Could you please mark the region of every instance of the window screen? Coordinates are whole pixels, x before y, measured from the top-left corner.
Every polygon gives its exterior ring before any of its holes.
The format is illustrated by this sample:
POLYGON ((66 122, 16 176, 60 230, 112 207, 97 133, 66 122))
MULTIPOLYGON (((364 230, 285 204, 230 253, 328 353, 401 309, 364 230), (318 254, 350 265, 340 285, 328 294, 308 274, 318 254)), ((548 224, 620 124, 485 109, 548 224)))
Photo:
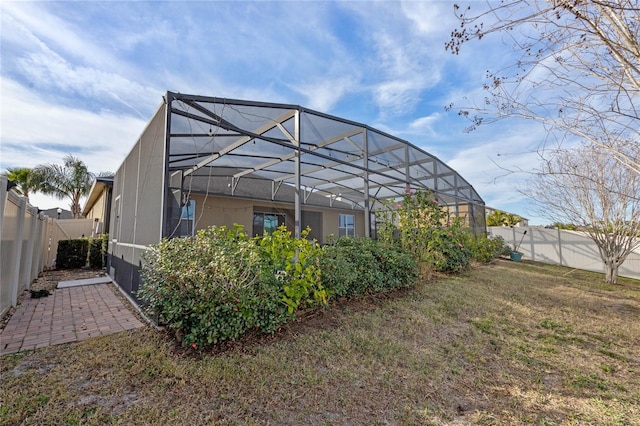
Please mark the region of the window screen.
POLYGON ((286 218, 284 214, 268 213, 254 213, 253 218, 253 235, 257 235, 262 236, 265 232, 268 234, 272 234, 278 227, 286 224, 286 218))
POLYGON ((338 233, 339 237, 346 236, 355 236, 355 215, 339 214, 339 228, 338 233))
POLYGON ((194 227, 195 205, 195 200, 189 200, 186 204, 182 206, 181 216, 180 223, 180 236, 194 236, 194 227))

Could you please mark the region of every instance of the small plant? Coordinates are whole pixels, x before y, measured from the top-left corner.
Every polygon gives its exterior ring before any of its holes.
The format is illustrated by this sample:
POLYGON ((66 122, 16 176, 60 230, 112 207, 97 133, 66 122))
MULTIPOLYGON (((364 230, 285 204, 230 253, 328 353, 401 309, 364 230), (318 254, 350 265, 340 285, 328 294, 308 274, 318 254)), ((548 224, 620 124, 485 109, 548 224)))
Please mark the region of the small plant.
POLYGON ((457 272, 467 268, 473 258, 473 254, 469 245, 465 244, 471 237, 470 232, 462 226, 458 218, 453 218, 449 226, 438 227, 432 230, 427 246, 427 250, 425 256, 425 260, 434 267, 435 270, 441 272, 457 272))

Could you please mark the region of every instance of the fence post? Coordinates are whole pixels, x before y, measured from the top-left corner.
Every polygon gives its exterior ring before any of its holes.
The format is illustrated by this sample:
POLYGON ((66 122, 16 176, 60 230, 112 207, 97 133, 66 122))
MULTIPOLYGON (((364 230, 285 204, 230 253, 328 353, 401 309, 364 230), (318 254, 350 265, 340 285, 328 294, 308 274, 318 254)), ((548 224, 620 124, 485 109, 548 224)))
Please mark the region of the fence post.
POLYGON ((43 213, 40 214, 42 221, 42 238, 40 244, 40 259, 39 270, 40 272, 44 271, 47 266, 46 262, 47 258, 48 249, 49 241, 49 223, 48 225, 49 220, 48 216, 43 213))
POLYGON ((2 233, 4 218, 4 214, 6 206, 7 199, 7 195, 8 191, 7 190, 8 178, 4 176, 0 176, 0 241, 2 241, 2 233))
POLYGON ((33 257, 31 271, 31 281, 37 278, 42 269, 40 269, 42 252, 41 247, 43 230, 42 221, 42 213, 39 213, 36 207, 35 224, 35 233, 33 247, 31 252, 33 257))
POLYGON ((560 264, 562 266, 564 266, 562 251, 562 247, 561 236, 562 233, 560 228, 557 228, 558 234, 558 248, 560 264))
POLYGON ((29 231, 29 238, 27 242, 27 246, 25 252, 25 257, 22 261, 22 271, 25 288, 29 290, 33 279, 32 276, 32 269, 34 254, 34 245, 36 238, 35 231, 36 233, 37 217, 37 209, 27 204, 25 206, 25 217, 28 217, 28 213, 31 213, 30 217, 28 221, 25 220, 25 229, 28 225, 29 231))
POLYGON ((11 287, 11 303, 14 307, 17 305, 19 282, 21 259, 23 239, 24 223, 24 218, 26 206, 26 198, 20 196, 18 201, 17 234, 17 239, 14 253, 12 253, 12 260, 11 264, 15 267, 12 270, 11 281, 10 279, 11 287))
POLYGON ((53 218, 46 216, 46 233, 45 237, 46 241, 43 249, 45 252, 44 263, 47 268, 51 267, 52 262, 51 255, 51 245, 53 237, 52 232, 53 234, 53 218))

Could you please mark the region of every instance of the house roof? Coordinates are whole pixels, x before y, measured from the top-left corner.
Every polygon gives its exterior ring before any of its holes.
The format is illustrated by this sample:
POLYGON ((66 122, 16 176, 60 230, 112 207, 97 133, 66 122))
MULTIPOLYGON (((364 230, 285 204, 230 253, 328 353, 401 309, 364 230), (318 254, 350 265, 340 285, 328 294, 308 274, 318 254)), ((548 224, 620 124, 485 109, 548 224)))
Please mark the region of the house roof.
MULTIPOLYGON (((39 212, 43 213, 49 217, 52 218, 57 218, 58 216, 57 209, 59 208, 49 208, 51 209, 41 210, 39 212)), ((73 215, 71 211, 66 209, 61 208, 60 219, 73 219, 73 215)))
POLYGON ((103 191, 107 187, 112 187, 114 178, 112 177, 96 177, 96 178, 92 186, 88 197, 84 207, 82 211, 82 215, 86 216, 99 198, 103 191))
MULTIPOLYGON (((454 170, 436 157, 404 140, 365 125, 295 105, 266 103, 190 95, 168 92, 165 99, 169 108, 168 163, 170 173, 182 175, 185 187, 197 187, 199 191, 236 194, 260 183, 267 196, 275 197, 295 187, 297 179, 306 200, 342 200, 346 205, 361 209, 368 201, 373 209, 376 201, 402 197, 409 188, 430 190, 443 204, 470 203, 484 206, 484 201, 470 184, 454 170)), ((260 198, 266 199, 263 191, 260 198)))

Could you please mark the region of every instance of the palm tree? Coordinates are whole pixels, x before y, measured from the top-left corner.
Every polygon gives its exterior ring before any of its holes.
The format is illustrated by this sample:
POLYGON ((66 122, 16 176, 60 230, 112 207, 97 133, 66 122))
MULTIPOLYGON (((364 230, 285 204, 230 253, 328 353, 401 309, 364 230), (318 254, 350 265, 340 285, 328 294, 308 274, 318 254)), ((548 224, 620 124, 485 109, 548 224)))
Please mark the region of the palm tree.
POLYGON ((487 216, 486 221, 487 226, 514 226, 523 220, 521 217, 515 214, 511 214, 500 210, 494 210, 491 214, 487 216))
POLYGON ((39 188, 35 179, 33 170, 29 168, 18 167, 14 168, 7 168, 5 172, 1 174, 18 185, 12 189, 27 199, 29 203, 29 194, 37 192, 39 188))
POLYGON ((44 194, 52 195, 60 199, 69 198, 71 202, 70 206, 73 217, 77 219, 81 217, 81 211, 80 201, 81 197, 88 194, 95 179, 94 174, 89 172, 87 166, 79 159, 71 155, 66 155, 63 160, 65 165, 49 164, 37 166, 34 170, 35 177, 40 191, 44 194))

